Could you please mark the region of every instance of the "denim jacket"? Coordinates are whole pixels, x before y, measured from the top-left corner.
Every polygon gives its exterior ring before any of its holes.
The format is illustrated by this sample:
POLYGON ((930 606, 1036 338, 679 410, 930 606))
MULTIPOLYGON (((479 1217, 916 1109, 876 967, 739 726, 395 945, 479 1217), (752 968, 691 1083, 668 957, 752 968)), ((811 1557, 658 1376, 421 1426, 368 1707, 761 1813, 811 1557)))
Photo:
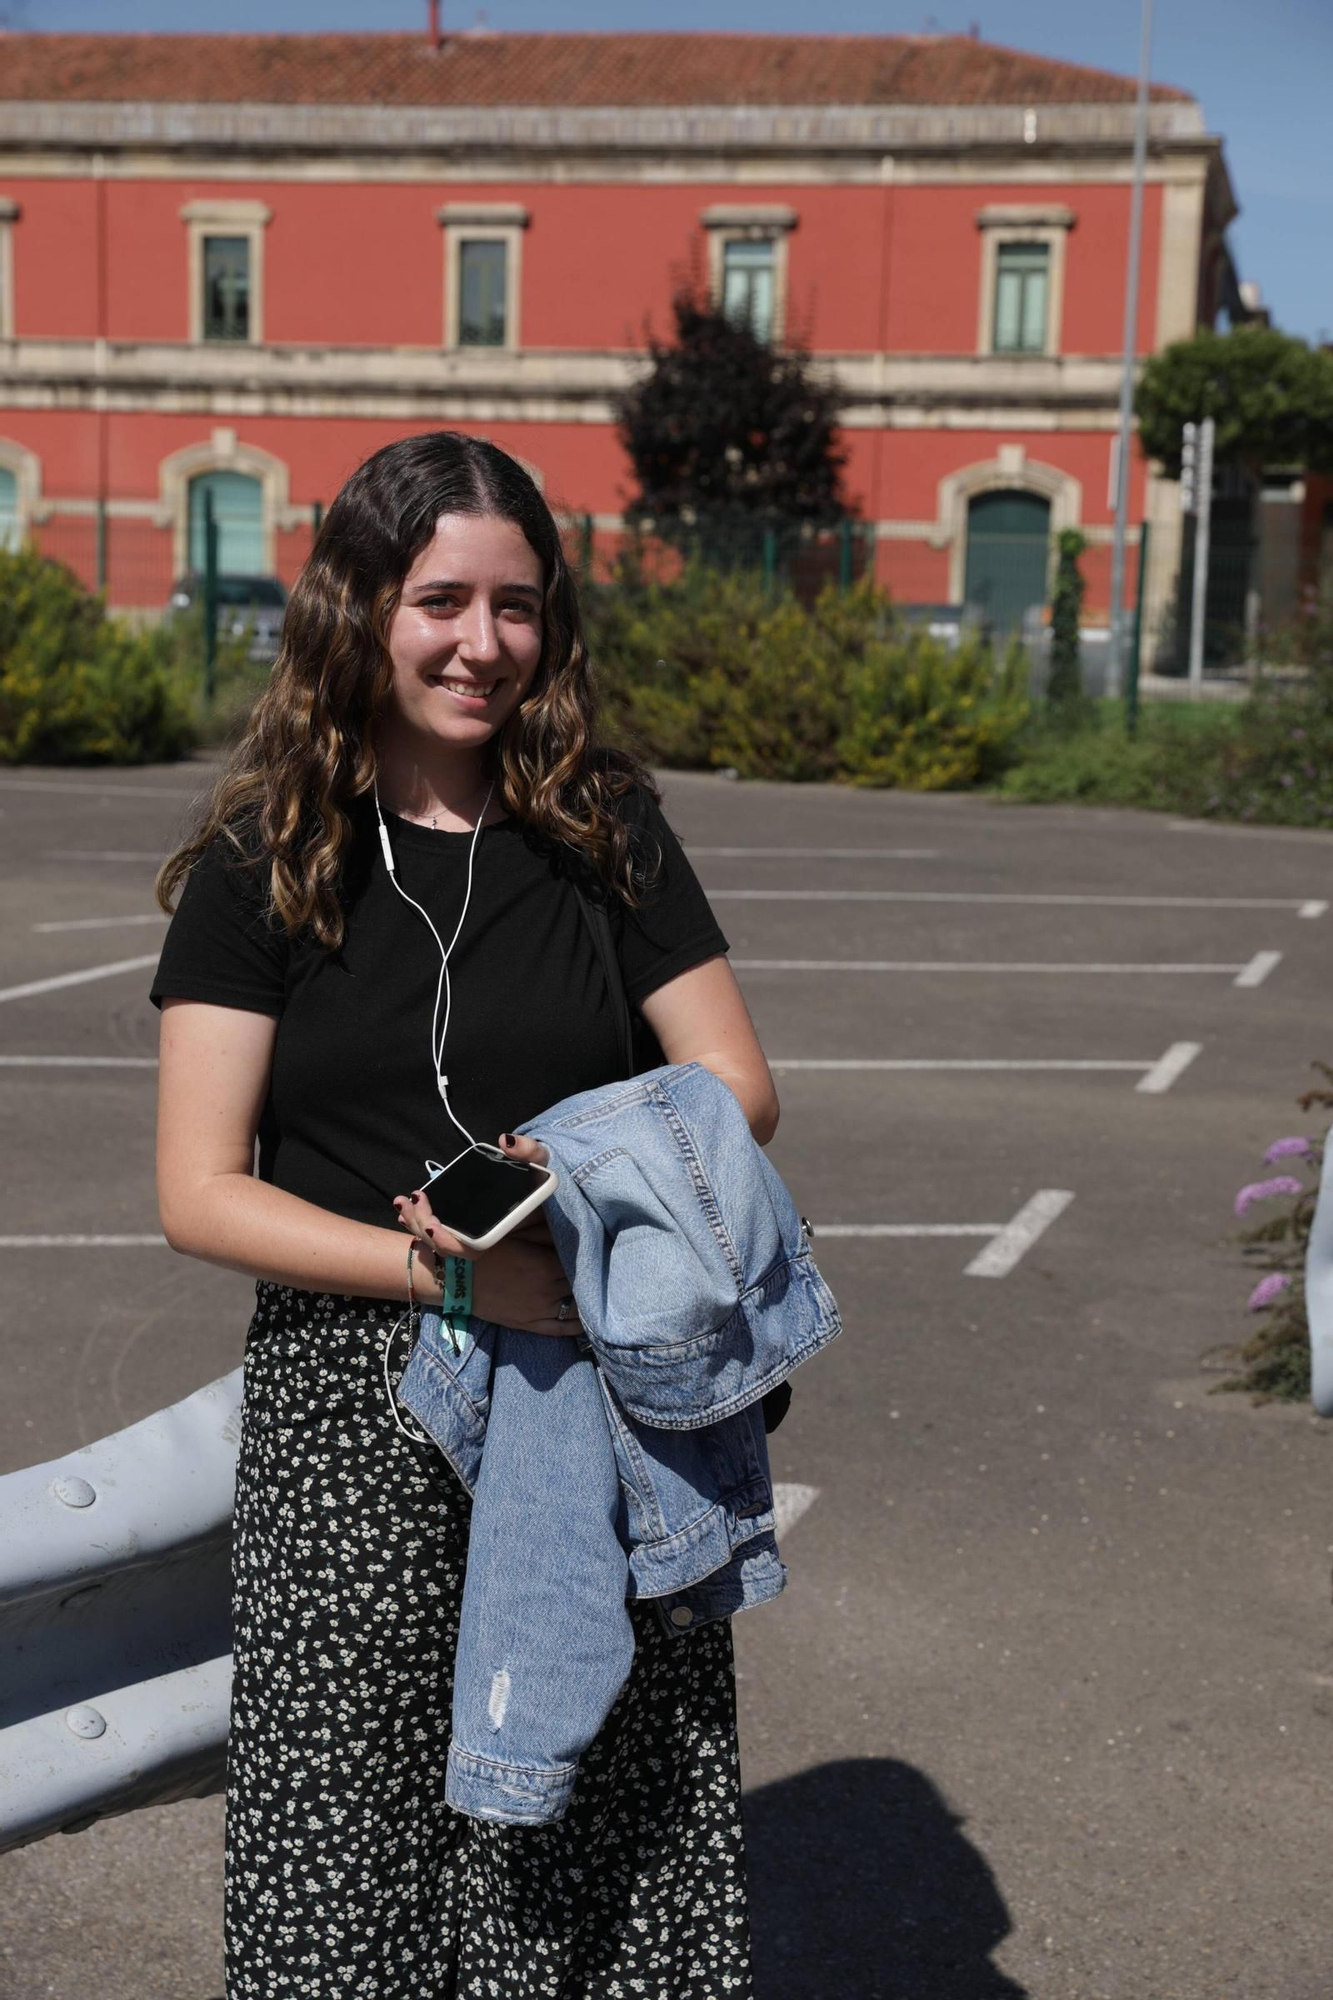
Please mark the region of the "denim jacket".
POLYGON ((801 1220, 780 1178, 754 1142, 734 1094, 702 1065, 686 1063, 571 1097, 522 1128, 548 1146, 560 1184, 545 1209, 586 1333, 561 1342, 473 1319, 456 1355, 437 1314, 427 1314, 397 1392, 475 1496, 458 1651, 446 1797, 475 1816, 532 1824, 562 1816, 582 1751, 594 1738, 628 1672, 634 1649, 625 1600, 654 1599, 668 1633, 775 1597, 786 1580, 777 1549, 761 1398, 841 1330, 837 1307, 812 1261, 801 1220))

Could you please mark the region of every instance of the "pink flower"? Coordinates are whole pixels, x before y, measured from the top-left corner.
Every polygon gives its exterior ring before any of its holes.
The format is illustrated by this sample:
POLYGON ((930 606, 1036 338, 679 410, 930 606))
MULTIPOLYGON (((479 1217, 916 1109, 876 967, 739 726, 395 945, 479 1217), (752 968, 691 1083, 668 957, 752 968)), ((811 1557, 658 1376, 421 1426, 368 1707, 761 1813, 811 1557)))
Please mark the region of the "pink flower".
POLYGON ((1247 1303, 1247 1309, 1251 1311, 1259 1311, 1267 1309, 1290 1284, 1290 1278, 1285 1274, 1274 1272, 1263 1277, 1255 1287, 1247 1303))
POLYGON ((1239 1191, 1235 1199, 1234 1210, 1237 1217, 1243 1217, 1251 1205, 1260 1200, 1282 1195, 1298 1195, 1305 1191, 1303 1183, 1292 1175, 1279 1175, 1267 1180, 1248 1184, 1239 1191))
POLYGON ((1308 1159, 1311 1155, 1311 1141, 1307 1138, 1299 1136, 1283 1137, 1275 1142, 1267 1149, 1264 1155, 1265 1162, 1272 1164, 1282 1158, 1298 1156, 1308 1159))

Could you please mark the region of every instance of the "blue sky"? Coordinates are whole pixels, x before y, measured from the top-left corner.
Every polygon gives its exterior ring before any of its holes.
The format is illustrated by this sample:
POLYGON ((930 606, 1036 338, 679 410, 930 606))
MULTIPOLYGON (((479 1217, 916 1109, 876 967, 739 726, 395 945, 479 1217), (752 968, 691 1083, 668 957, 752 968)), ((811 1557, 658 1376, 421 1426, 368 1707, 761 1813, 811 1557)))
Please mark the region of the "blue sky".
MULTIPOLYGON (((1184 87, 1201 100, 1212 131, 1222 134, 1242 213, 1231 232, 1241 276, 1258 281, 1279 325, 1310 339, 1333 339, 1333 157, 1329 121, 1333 66, 1333 3, 1317 0, 1157 0, 1153 78, 1184 87)), ((937 12, 888 0, 720 0, 482 0, 489 26, 500 30, 701 29, 783 32, 916 32, 929 28, 965 33, 975 20, 986 40, 1132 74, 1137 66, 1140 0, 932 0, 937 12)), ((414 28, 424 24, 427 0, 228 0, 224 8, 183 9, 179 0, 0 0, 0 23, 31 30, 165 30, 221 23, 235 31, 414 28)), ((478 0, 443 0, 446 25, 463 28, 477 20, 478 0)))

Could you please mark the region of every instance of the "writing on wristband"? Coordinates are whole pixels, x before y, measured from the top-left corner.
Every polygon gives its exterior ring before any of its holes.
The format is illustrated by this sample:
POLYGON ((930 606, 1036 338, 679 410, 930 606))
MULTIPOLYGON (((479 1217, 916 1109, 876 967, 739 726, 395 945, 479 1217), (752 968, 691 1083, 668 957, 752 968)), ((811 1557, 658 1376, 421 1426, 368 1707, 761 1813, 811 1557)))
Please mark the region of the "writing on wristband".
POLYGON ((461 1353, 462 1341, 467 1335, 467 1322, 472 1312, 472 1294, 473 1274, 471 1261, 460 1255, 437 1256, 436 1267, 441 1286, 441 1314, 455 1355, 461 1353))

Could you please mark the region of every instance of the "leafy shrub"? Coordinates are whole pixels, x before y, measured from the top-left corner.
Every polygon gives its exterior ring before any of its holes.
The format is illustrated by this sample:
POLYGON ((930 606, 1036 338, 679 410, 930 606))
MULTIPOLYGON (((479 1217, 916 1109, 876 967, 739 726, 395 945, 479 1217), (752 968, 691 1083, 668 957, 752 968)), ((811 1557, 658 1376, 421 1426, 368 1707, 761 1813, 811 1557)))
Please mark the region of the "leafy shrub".
POLYGON ((174 759, 190 747, 195 734, 162 633, 138 633, 110 617, 69 571, 28 551, 0 552, 0 763, 130 764, 174 759))
POLYGON ((1048 703, 1055 708, 1080 703, 1083 693, 1080 641, 1080 622, 1086 584, 1078 563, 1089 544, 1077 529, 1064 529, 1058 536, 1058 562, 1052 598, 1051 621, 1051 668, 1047 694, 1048 703))
POLYGON ((1061 718, 1036 720, 1024 736, 1017 761, 1002 780, 1005 795, 1031 803, 1082 803, 1125 806, 1199 815, 1218 810, 1218 787, 1224 751, 1243 726, 1241 710, 1225 704, 1161 703, 1143 711, 1136 736, 1125 734, 1123 712, 1117 702, 1083 705, 1076 728, 1069 728, 1061 718))
POLYGON ((753 569, 719 571, 691 563, 675 582, 653 581, 633 562, 586 596, 589 637, 613 733, 666 766, 733 768, 746 777, 940 789, 977 783, 1001 772, 1026 718, 1025 663, 1017 653, 998 668, 988 647, 972 642, 953 653, 922 633, 895 634, 888 598, 867 584, 843 594, 829 588, 807 607, 789 592, 767 593, 753 569))

